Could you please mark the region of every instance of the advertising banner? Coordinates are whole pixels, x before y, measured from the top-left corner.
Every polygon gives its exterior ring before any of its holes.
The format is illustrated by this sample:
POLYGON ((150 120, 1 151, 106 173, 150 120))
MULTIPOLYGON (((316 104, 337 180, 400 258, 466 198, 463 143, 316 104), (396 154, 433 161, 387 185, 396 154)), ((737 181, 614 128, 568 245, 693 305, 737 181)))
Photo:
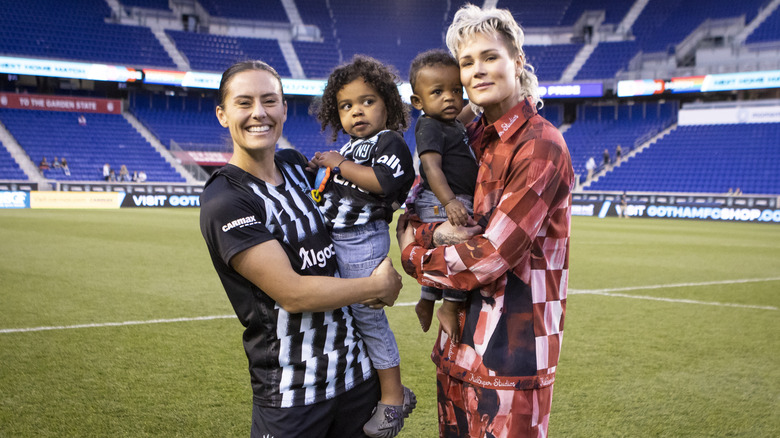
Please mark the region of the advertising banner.
POLYGON ((101 81, 124 82, 130 82, 141 81, 142 73, 135 69, 122 66, 62 61, 23 58, 0 56, 0 73, 37 76, 83 79, 101 81))
POLYGON ((657 79, 633 80, 622 80, 617 83, 617 93, 618 97, 644 96, 667 93, 684 93, 729 91, 753 89, 763 89, 780 88, 780 70, 772 71, 745 72, 683 77, 674 77, 669 80, 657 79))
POLYGON ((706 108, 684 109, 679 111, 678 122, 678 126, 697 125, 732 124, 755 123, 780 123, 780 105, 767 105, 765 106, 759 106, 745 107, 739 106, 724 108, 706 108))
POLYGON ((0 191, 0 209, 13 209, 30 208, 30 192, 22 191, 0 191))
POLYGON ((619 200, 574 200, 572 207, 572 216, 587 216, 603 218, 624 216, 630 218, 657 218, 744 222, 780 223, 780 209, 757 206, 749 207, 690 204, 690 205, 679 204, 671 205, 660 202, 627 202, 624 208, 619 200))
POLYGON ((200 207, 200 196, 196 194, 128 194, 124 199, 121 205, 124 208, 159 208, 200 207))
POLYGON ((30 192, 30 208, 79 208, 92 209, 99 208, 112 209, 119 208, 125 195, 124 193, 116 192, 67 192, 45 191, 30 192))
POLYGON ((121 114, 121 101, 117 99, 110 99, 81 97, 59 96, 8 93, 0 92, 0 108, 57 111, 87 113, 121 114))
POLYGON ((173 151, 174 155, 183 163, 197 163, 198 165, 213 166, 221 166, 228 163, 233 154, 227 152, 205 151, 173 151))

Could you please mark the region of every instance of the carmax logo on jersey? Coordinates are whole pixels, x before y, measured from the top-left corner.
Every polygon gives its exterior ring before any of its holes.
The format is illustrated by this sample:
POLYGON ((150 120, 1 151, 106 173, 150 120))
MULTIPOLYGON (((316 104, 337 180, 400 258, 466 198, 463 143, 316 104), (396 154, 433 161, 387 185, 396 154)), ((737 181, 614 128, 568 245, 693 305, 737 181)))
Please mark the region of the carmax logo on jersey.
POLYGON ((243 227, 248 225, 252 225, 257 223, 255 216, 251 216, 246 217, 237 219, 226 224, 222 227, 223 232, 226 232, 234 228, 239 227, 243 227))

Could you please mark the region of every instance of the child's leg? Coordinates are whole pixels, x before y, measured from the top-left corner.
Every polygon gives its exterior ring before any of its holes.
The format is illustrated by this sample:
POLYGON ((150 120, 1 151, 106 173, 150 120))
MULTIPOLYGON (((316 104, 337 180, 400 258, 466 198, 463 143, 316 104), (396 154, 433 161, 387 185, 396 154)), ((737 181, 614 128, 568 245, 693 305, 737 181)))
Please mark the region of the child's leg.
MULTIPOLYGON (((397 405, 402 404, 404 394, 400 379, 400 357, 395 339, 383 309, 375 309, 359 304, 350 305, 356 326, 366 347, 368 355, 378 373, 382 390, 382 403, 397 405)), ((341 278, 360 278, 370 276, 372 272, 384 259, 388 253, 390 244, 389 225, 383 221, 375 221, 364 225, 344 230, 334 230, 332 234, 341 278)))
POLYGON ((436 300, 440 300, 443 292, 439 289, 427 286, 422 286, 420 299, 415 307, 415 310, 423 332, 427 332, 429 329, 432 321, 434 304, 436 300))

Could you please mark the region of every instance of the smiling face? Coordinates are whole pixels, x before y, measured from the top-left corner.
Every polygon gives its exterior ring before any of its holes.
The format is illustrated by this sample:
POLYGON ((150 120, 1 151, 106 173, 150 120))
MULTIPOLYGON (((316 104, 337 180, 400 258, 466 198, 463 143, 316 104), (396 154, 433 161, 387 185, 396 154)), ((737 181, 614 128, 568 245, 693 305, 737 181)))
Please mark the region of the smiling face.
POLYGON ((477 33, 471 38, 462 43, 458 51, 458 58, 461 80, 467 92, 470 101, 484 108, 487 119, 490 123, 494 122, 522 100, 522 89, 518 77, 523 68, 522 58, 513 54, 508 45, 498 34, 477 33))
POLYGON ((274 154, 276 144, 282 133, 283 125, 286 120, 287 105, 283 98, 280 81, 269 72, 261 70, 245 70, 234 75, 227 84, 223 102, 216 109, 217 118, 222 126, 229 129, 233 143, 234 153, 239 159, 244 156, 258 158, 260 154, 274 154))
POLYGON ((460 81, 459 69, 454 66, 434 65, 421 68, 417 75, 414 93, 411 97, 411 102, 416 109, 422 110, 429 116, 439 120, 452 121, 459 115, 463 107, 463 87, 460 81))
POLYGON ((384 101, 376 90, 366 82, 361 76, 339 89, 336 97, 340 121, 345 132, 351 136, 361 138, 370 138, 387 127, 387 109, 384 101))

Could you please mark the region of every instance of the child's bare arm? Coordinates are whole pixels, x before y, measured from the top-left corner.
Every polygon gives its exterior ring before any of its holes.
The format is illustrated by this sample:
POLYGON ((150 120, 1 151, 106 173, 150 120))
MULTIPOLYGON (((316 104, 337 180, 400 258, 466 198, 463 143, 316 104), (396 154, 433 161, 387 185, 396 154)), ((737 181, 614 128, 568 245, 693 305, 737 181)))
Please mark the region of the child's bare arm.
POLYGON ((441 167, 441 154, 434 152, 425 152, 420 157, 421 163, 425 172, 429 185, 441 204, 444 206, 447 213, 448 219, 452 225, 461 226, 466 225, 468 216, 468 212, 461 202, 457 200, 446 179, 441 167))
POLYGON ((377 178, 373 168, 361 165, 345 159, 342 155, 335 151, 329 151, 325 152, 317 152, 312 160, 316 164, 321 167, 339 168, 341 176, 361 188, 371 193, 380 195, 384 194, 383 190, 377 178))

